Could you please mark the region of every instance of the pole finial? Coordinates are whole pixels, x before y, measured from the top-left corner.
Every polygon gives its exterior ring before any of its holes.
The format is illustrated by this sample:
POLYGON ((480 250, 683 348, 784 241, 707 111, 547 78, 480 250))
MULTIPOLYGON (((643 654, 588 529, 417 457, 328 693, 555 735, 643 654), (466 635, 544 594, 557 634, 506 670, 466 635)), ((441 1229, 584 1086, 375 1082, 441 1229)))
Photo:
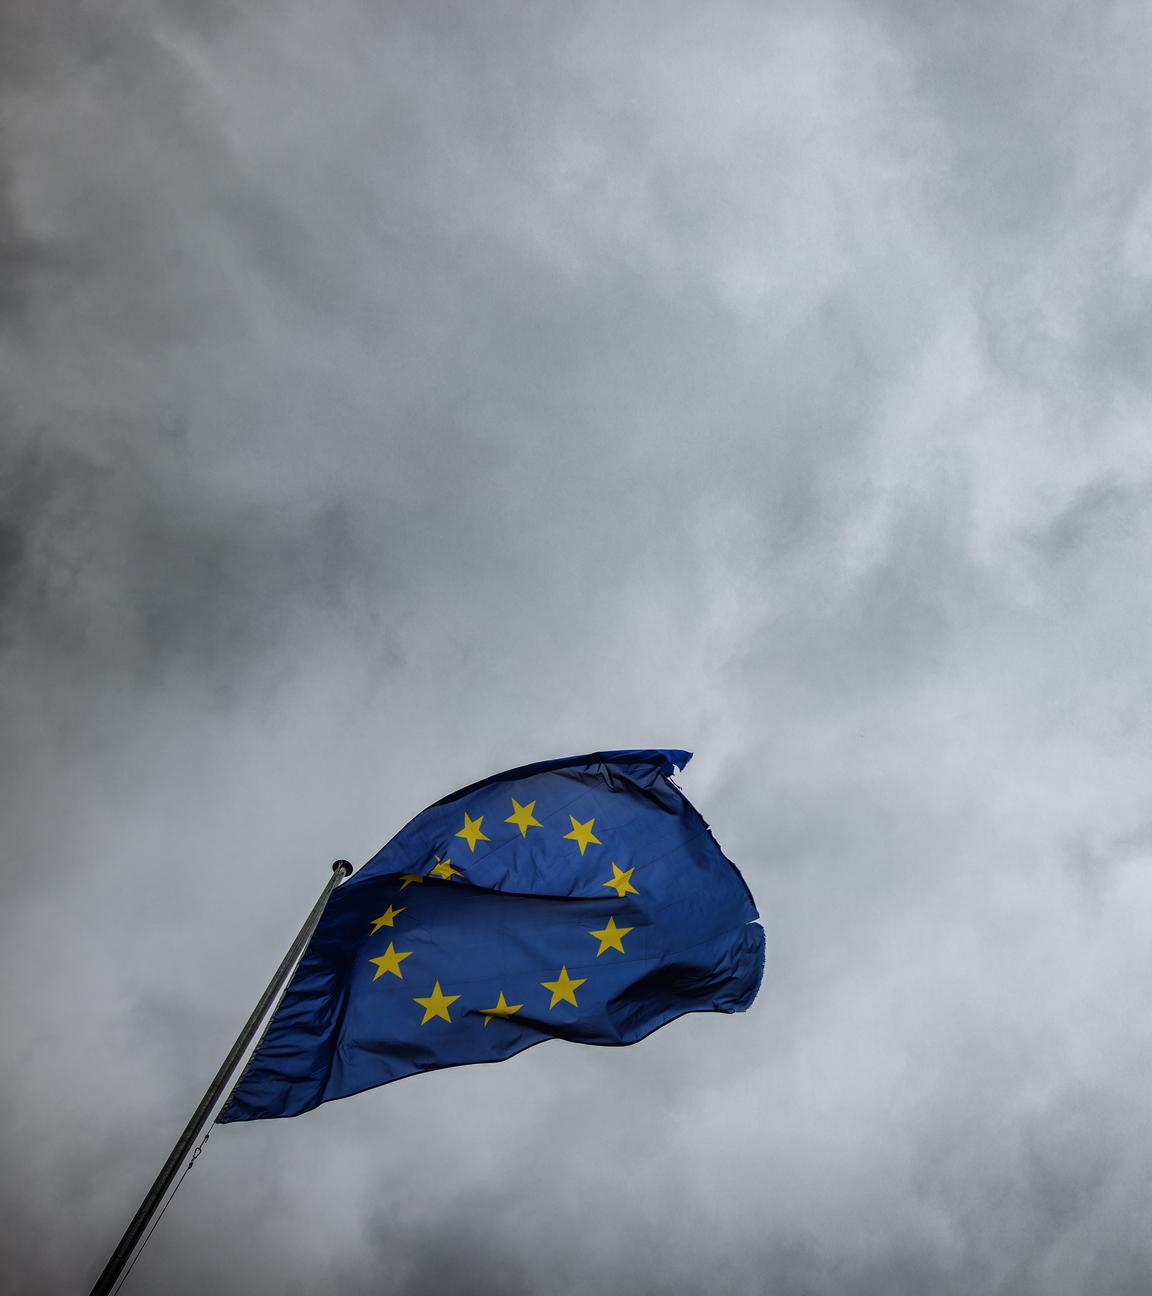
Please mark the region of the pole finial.
POLYGON ((343 881, 353 873, 353 867, 348 860, 339 859, 335 861, 332 866, 332 872, 342 874, 340 881, 343 881))

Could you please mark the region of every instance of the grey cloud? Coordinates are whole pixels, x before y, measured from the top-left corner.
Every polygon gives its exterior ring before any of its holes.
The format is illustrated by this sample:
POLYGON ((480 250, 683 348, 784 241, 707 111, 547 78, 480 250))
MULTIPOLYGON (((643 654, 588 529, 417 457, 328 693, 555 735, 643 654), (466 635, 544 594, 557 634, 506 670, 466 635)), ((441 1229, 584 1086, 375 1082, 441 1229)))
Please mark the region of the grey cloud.
POLYGON ((28 280, 49 263, 44 251, 33 241, 22 236, 6 195, 3 174, 0 170, 0 320, 6 325, 19 318, 25 308, 28 280))
POLYGON ((883 1296, 902 1292, 1127 1293, 1147 1287, 1148 849, 1147 358, 1138 327, 1148 272, 1148 26, 1138 6, 719 5, 281 5, 8 5, 1 42, 5 164, 0 216, 6 441, 0 462, 0 660, 5 700, 0 1034, 5 1066, 4 1289, 35 1294, 83 1288, 143 1189, 337 855, 362 860, 424 803, 493 769, 568 751, 652 741, 697 749, 683 782, 753 886, 770 940, 766 987, 746 1017, 681 1021, 631 1051, 542 1048, 505 1065, 426 1076, 286 1122, 214 1133, 126 1291, 697 1291, 883 1296))
POLYGON ((81 452, 36 439, 8 458, 4 472, 3 625, 9 653, 25 664, 42 656, 59 664, 155 684, 174 672, 199 675, 214 687, 236 687, 249 666, 303 622, 347 616, 364 560, 343 505, 299 505, 207 494, 193 466, 183 434, 177 430, 151 452, 115 436, 103 463, 81 452))

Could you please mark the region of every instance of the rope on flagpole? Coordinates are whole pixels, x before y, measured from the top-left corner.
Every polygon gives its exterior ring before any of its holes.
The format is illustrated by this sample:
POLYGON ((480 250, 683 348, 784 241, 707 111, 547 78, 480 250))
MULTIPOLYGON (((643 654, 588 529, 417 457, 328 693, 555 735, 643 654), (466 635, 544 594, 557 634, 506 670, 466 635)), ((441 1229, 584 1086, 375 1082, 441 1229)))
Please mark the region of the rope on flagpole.
POLYGON ((164 1203, 139 1244, 131 1261, 118 1281, 111 1296, 118 1296, 149 1241, 194 1163, 201 1153, 210 1136, 210 1131, 205 1133, 203 1138, 193 1151, 189 1160, 164 1203))

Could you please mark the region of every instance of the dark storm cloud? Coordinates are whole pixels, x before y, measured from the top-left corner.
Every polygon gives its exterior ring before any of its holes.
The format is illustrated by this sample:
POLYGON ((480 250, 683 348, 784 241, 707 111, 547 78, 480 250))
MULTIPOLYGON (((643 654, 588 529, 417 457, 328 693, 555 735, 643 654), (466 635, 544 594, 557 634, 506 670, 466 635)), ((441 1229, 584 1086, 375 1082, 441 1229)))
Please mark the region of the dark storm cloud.
POLYGON ((348 617, 350 593, 363 562, 342 505, 286 507, 218 492, 208 494, 191 465, 182 432, 156 430, 153 450, 116 436, 106 438, 104 463, 40 437, 5 457, 1 470, 4 523, 0 535, 0 612, 6 649, 24 663, 47 658, 60 668, 134 677, 155 685, 171 672, 201 675, 212 685, 237 685, 249 663, 263 656, 293 628, 293 618, 348 617))
POLYGON ((1139 6, 771 6, 280 6, 9 4, 2 19, 3 171, 0 228, 5 437, 0 467, 0 647, 4 694, 2 1031, 6 1070, 3 1289, 32 1293, 79 1288, 100 1262, 337 855, 362 860, 424 803, 489 771, 543 755, 653 740, 697 748, 684 782, 760 899, 771 951, 764 992, 746 1017, 685 1020, 629 1051, 540 1048, 504 1066, 432 1075, 283 1123, 217 1132, 134 1273, 128 1291, 753 1292, 839 1296, 983 1290, 1013 1296, 1129 1293, 1147 1286, 1148 1072, 1148 631, 1147 356, 1138 325, 1152 275, 1147 18, 1139 6))
POLYGON ((46 249, 21 236, 6 190, 4 173, 0 167, 0 326, 7 325, 20 317, 25 307, 28 282, 53 264, 46 249))

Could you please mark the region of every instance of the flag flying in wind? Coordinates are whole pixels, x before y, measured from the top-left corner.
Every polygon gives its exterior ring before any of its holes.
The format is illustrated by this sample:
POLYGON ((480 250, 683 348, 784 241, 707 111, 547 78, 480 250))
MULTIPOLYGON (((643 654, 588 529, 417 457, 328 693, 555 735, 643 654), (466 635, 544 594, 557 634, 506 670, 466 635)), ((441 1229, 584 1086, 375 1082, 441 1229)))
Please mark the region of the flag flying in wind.
POLYGON ((756 996, 763 969, 764 939, 751 896, 740 875, 670 776, 691 757, 673 749, 597 753, 535 764, 493 776, 446 797, 420 814, 354 876, 334 892, 277 1012, 218 1120, 225 1122, 285 1116, 416 1073, 455 1065, 502 1060, 551 1037, 602 1045, 630 1045, 688 1011, 744 1011, 756 996))

